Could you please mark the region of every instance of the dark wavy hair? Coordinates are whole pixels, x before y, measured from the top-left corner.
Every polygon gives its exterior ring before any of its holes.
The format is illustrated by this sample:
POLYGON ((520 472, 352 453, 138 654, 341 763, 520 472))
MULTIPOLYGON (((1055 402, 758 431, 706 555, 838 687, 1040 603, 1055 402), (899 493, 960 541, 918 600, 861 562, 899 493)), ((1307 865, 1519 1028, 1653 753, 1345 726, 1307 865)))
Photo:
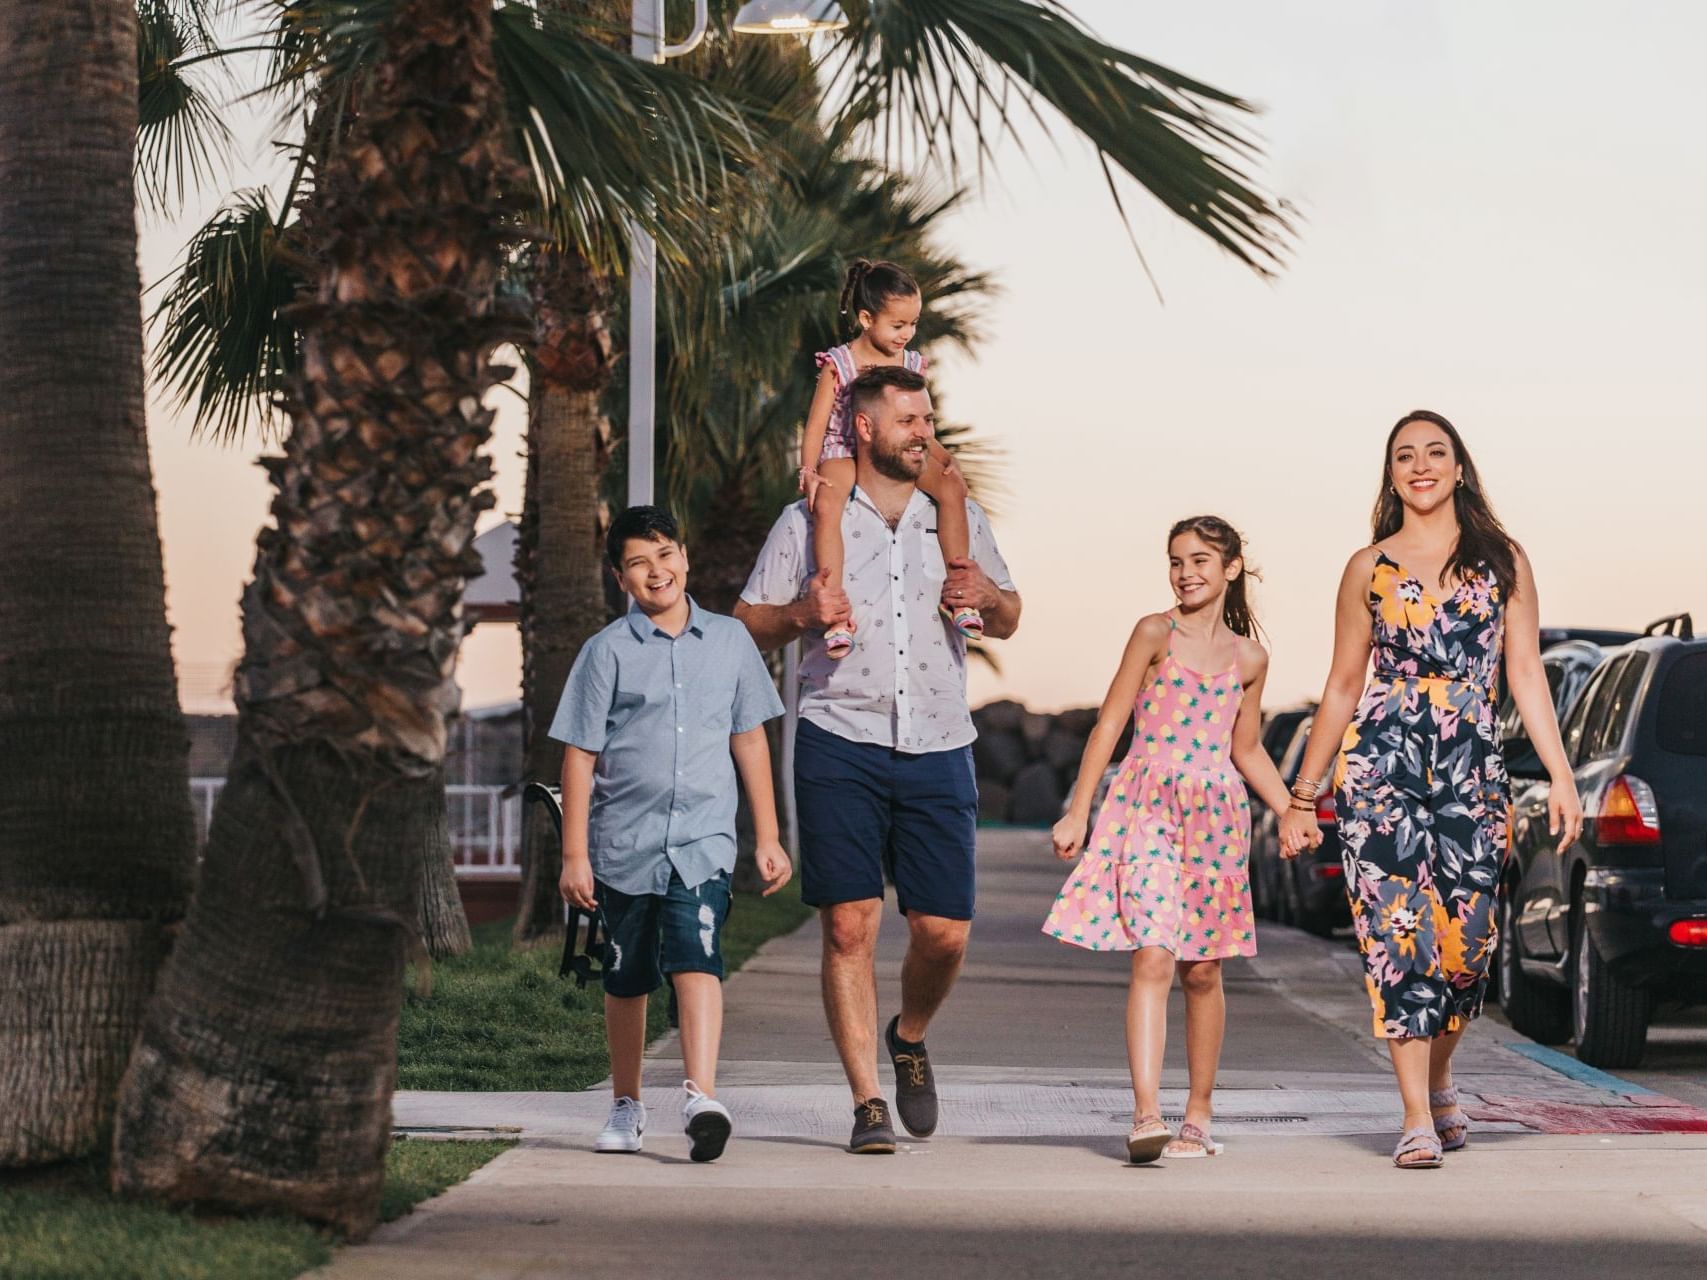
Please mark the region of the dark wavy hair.
POLYGON ((680 526, 672 514, 659 506, 639 505, 624 509, 612 522, 606 537, 606 554, 611 567, 620 573, 626 543, 630 540, 653 542, 667 541, 681 544, 680 526))
MULTIPOLYGON (((1243 538, 1230 523, 1219 517, 1211 515, 1201 515, 1177 521, 1169 530, 1167 542, 1170 547, 1175 538, 1187 533, 1194 534, 1220 554, 1225 565, 1236 559, 1244 561, 1245 556, 1243 538)), ((1248 598, 1247 579, 1259 576, 1246 564, 1242 564, 1240 575, 1227 585, 1223 603, 1223 621, 1232 632, 1250 638, 1257 638, 1259 627, 1248 598)))
POLYGON ((878 316, 889 299, 915 296, 920 293, 919 285, 912 275, 899 265, 888 261, 874 262, 861 258, 849 265, 840 302, 840 313, 846 320, 849 330, 858 333, 858 316, 862 310, 878 316))
POLYGON ((1485 568, 1509 597, 1516 584, 1516 544, 1497 517, 1480 484, 1479 473, 1458 431, 1446 417, 1428 410, 1415 410, 1401 417, 1388 434, 1383 452, 1382 479, 1372 514, 1372 541, 1378 542, 1395 534, 1403 524, 1403 507, 1392 480, 1392 451, 1397 434, 1410 423, 1422 421, 1439 427, 1449 439, 1456 463, 1462 467, 1462 484, 1454 489, 1454 506, 1460 537, 1445 567, 1445 577, 1462 579, 1481 575, 1485 568))

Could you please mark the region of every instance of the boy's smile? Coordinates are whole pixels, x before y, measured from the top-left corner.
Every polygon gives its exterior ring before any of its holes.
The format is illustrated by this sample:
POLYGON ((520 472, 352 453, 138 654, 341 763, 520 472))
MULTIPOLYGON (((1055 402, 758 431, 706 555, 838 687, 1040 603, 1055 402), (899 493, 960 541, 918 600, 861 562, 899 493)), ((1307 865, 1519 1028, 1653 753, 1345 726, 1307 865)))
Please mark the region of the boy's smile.
POLYGON ((686 606, 686 582, 689 565, 684 549, 678 543, 666 539, 650 540, 631 538, 624 545, 621 565, 617 572, 618 583, 642 611, 655 618, 686 606))

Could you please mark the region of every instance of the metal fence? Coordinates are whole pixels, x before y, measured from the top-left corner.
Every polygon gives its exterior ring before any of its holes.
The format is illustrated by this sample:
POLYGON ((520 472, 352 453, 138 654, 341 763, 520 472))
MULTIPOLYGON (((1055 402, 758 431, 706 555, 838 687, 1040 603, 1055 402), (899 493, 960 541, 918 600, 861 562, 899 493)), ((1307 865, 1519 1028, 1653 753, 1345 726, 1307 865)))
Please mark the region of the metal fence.
MULTIPOLYGON (((445 789, 453 859, 458 876, 507 878, 520 875, 519 854, 521 831, 521 800, 519 795, 506 796, 500 785, 452 784, 445 789)), ((226 779, 218 777, 197 777, 190 780, 198 849, 205 844, 216 801, 226 779)))

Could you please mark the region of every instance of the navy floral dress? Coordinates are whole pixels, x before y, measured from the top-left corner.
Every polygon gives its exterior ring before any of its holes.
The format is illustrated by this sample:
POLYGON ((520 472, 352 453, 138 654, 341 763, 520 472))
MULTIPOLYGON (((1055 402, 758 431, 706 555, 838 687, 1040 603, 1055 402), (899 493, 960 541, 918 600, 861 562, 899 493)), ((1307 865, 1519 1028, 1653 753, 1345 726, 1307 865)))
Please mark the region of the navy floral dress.
POLYGON ((1344 740, 1334 777, 1347 887, 1378 1038, 1429 1038, 1461 1028, 1481 1012, 1495 936, 1495 895, 1507 847, 1509 785, 1498 737, 1494 691, 1503 648, 1503 592, 1485 568, 1439 600, 1397 562, 1379 550, 1369 592, 1374 670, 1344 740))

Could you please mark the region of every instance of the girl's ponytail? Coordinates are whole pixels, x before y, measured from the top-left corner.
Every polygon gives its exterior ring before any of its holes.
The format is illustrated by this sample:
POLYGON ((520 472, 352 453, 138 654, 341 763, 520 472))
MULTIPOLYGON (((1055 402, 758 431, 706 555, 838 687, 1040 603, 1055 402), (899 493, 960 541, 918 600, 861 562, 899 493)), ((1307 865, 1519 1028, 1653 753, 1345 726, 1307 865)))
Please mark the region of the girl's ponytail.
POLYGON ((1220 554, 1225 565, 1236 559, 1241 561, 1241 570, 1238 577, 1228 584, 1223 600, 1223 621, 1230 631, 1248 638, 1258 639, 1259 626, 1249 601, 1247 583, 1249 579, 1258 575, 1245 564, 1243 542, 1239 533, 1231 524, 1217 516, 1205 515, 1179 521, 1169 530, 1168 543, 1185 533, 1194 534, 1220 554))
POLYGON ((857 334, 861 328, 858 317, 862 311, 875 315, 881 313, 885 302, 893 298, 917 296, 920 291, 917 281, 903 268, 893 262, 883 261, 874 262, 861 258, 853 261, 848 268, 840 301, 840 311, 850 332, 857 334))

